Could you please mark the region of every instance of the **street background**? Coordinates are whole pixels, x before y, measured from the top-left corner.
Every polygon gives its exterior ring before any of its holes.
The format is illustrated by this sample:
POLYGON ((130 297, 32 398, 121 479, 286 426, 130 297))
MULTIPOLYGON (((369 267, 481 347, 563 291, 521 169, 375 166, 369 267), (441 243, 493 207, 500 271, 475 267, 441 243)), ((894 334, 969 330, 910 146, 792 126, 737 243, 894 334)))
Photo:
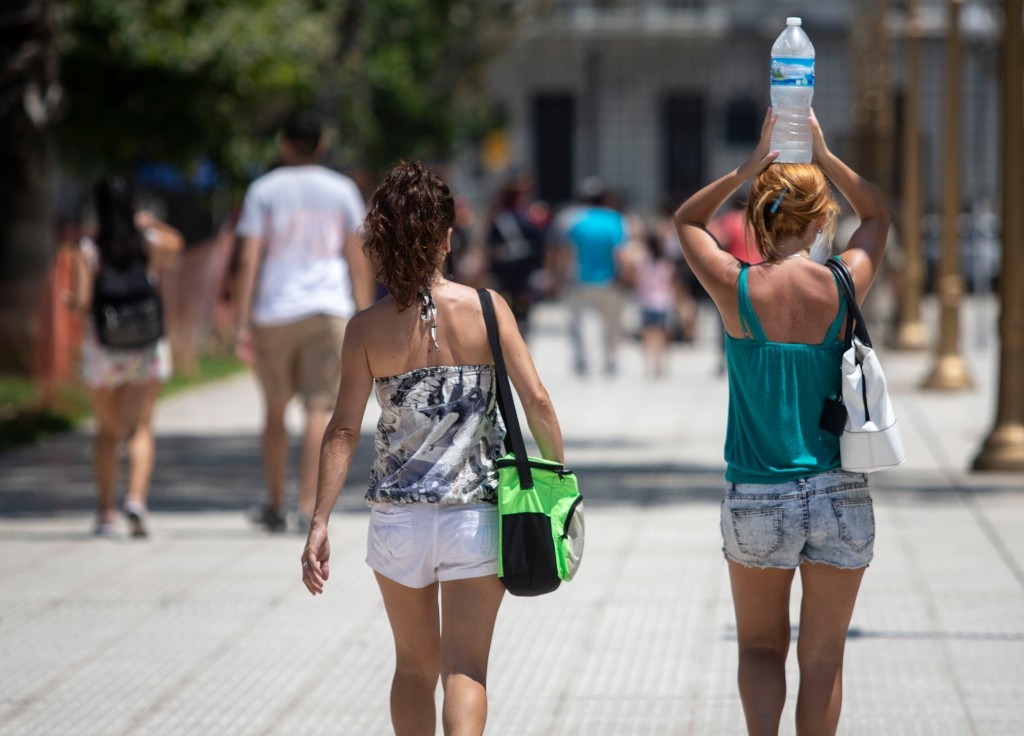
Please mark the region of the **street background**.
MULTIPOLYGON (((240 375, 161 401, 156 419, 157 459, 151 495, 153 537, 146 541, 93 539, 89 427, 0 455, 0 735, 228 734, 338 734, 366 736, 389 734, 388 691, 393 664, 392 639, 372 574, 363 562, 367 517, 362 501, 377 411, 370 403, 358 458, 331 524, 333 573, 323 597, 311 598, 300 583, 301 534, 268 535, 249 526, 245 514, 264 494, 259 457, 260 398, 252 376, 240 375)), ((727 390, 718 368, 715 316, 705 309, 696 343, 674 347, 667 381, 644 379, 638 345, 628 344, 619 376, 579 378, 570 371, 566 312, 557 302, 536 309, 530 346, 562 421, 568 465, 578 472, 586 499, 587 547, 579 577, 551 595, 536 599, 506 599, 498 619, 489 673, 489 735, 742 734, 744 725, 735 681, 736 645, 727 574, 718 527, 727 390)), ((918 389, 931 360, 926 354, 881 351, 910 459, 903 467, 871 476, 876 512, 876 556, 865 578, 848 641, 841 734, 1024 734, 1024 499, 1021 476, 966 473, 991 424, 994 408, 995 344, 979 345, 969 329, 963 343, 975 386, 952 394, 918 389)), ((791 735, 796 676, 794 652, 783 732, 791 735)), ((975 298, 967 308, 991 324, 995 302, 975 298)))

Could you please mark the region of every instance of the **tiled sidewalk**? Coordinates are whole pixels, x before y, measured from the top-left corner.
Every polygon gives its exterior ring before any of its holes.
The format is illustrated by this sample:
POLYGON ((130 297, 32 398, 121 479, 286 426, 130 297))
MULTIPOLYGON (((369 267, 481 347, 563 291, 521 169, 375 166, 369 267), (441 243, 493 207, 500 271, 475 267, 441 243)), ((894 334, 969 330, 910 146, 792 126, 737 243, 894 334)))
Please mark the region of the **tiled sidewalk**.
MULTIPOLYGON (((366 466, 354 472, 332 526, 334 565, 326 596, 312 599, 299 584, 300 535, 267 536, 247 527, 242 512, 261 495, 257 436, 259 401, 250 378, 240 377, 162 402, 158 418, 160 450, 153 492, 153 538, 144 543, 90 538, 89 437, 75 434, 0 456, 0 734, 280 734, 389 734, 387 695, 393 661, 390 634, 372 576, 362 561, 367 515, 359 500, 366 466)), ((489 735, 742 734, 743 724, 735 683, 736 652, 728 583, 717 526, 726 394, 710 335, 695 347, 677 348, 670 382, 650 386, 641 379, 639 356, 631 345, 617 380, 578 380, 569 373, 562 311, 544 309, 533 340, 535 357, 557 405, 567 440, 567 459, 578 471, 587 497, 588 546, 579 579, 543 599, 505 599, 491 659, 489 735)), ((876 558, 864 582, 847 649, 843 734, 1024 734, 1024 491, 1024 478, 963 473, 991 422, 991 354, 971 355, 979 388, 959 394, 924 394, 914 388, 929 361, 922 355, 884 355, 911 457, 906 467, 874 477, 877 530, 876 558)), ((796 675, 794 663, 783 733, 791 734, 796 675)), ((376 415, 370 411, 363 429, 371 432, 376 415)))

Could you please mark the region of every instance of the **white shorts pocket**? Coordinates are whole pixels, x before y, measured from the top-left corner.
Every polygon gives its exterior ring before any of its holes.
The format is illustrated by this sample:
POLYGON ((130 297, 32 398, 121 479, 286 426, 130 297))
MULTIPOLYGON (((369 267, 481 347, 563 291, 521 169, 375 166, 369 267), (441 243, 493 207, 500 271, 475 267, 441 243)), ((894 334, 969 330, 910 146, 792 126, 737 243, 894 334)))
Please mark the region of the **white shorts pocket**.
POLYGON ((371 514, 368 537, 369 554, 378 559, 401 559, 409 556, 413 549, 412 511, 407 508, 397 506, 391 507, 374 508, 371 514))

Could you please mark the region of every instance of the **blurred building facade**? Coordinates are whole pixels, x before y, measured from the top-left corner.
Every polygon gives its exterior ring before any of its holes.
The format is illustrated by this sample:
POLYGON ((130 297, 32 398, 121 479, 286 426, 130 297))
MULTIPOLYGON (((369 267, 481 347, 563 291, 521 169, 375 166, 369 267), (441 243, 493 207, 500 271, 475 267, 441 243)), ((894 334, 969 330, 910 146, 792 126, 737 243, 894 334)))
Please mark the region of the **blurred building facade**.
MULTIPOLYGON (((516 43, 493 64, 488 81, 493 100, 508 122, 510 161, 536 171, 540 197, 556 204, 571 199, 576 183, 589 174, 601 176, 637 211, 653 212, 666 202, 677 202, 704 182, 741 162, 755 141, 769 98, 768 71, 771 45, 790 15, 799 16, 816 49, 816 85, 814 106, 834 150, 849 159, 857 149, 855 118, 880 100, 856 75, 865 74, 889 89, 881 112, 889 121, 891 171, 881 173, 883 187, 892 197, 899 193, 902 107, 906 96, 904 41, 907 29, 907 3, 902 0, 821 0, 766 2, 758 0, 552 0, 545 13, 525 25, 516 43), (875 63, 881 54, 886 60, 881 69, 875 63)), ((964 51, 963 186, 966 207, 976 200, 998 201, 999 175, 998 131, 999 97, 998 58, 1001 5, 990 0, 966 0, 962 17, 964 51)), ((922 172, 926 208, 937 206, 943 172, 941 153, 944 43, 950 10, 948 0, 918 0, 918 26, 922 42, 921 116, 924 157, 922 172)))

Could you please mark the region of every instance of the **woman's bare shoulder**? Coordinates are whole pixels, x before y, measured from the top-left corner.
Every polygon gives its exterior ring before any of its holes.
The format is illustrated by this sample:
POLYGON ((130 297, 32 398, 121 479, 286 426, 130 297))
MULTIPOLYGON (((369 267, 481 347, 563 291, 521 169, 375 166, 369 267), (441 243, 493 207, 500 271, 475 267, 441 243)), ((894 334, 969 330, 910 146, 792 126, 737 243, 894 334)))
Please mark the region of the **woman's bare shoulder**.
POLYGON ((774 314, 791 317, 799 313, 810 315, 829 313, 838 306, 838 292, 834 278, 830 270, 820 264, 801 260, 800 262, 761 264, 750 269, 749 289, 760 314, 774 314))
POLYGON ((385 331, 389 321, 394 319, 398 312, 396 308, 395 301, 392 296, 386 295, 368 307, 356 313, 349 321, 346 327, 346 334, 353 331, 365 336, 371 335, 385 331))

